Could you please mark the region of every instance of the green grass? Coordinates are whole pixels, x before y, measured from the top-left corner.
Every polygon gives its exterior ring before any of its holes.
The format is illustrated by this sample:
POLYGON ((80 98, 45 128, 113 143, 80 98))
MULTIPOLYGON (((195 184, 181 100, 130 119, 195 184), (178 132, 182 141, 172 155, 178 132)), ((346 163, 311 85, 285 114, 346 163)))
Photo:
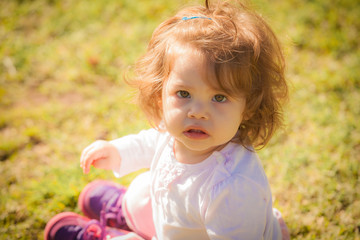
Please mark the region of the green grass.
MULTIPOLYGON (((41 239, 46 222, 54 215, 63 211, 78 211, 77 199, 82 188, 90 181, 97 178, 114 179, 112 173, 93 169, 89 175, 83 175, 79 166, 79 157, 82 149, 96 139, 111 139, 149 127, 143 115, 131 100, 134 91, 124 84, 123 75, 131 73, 130 65, 145 51, 147 42, 154 28, 181 6, 193 1, 98 0, 88 1, 53 0, 15 1, 0 1, 0 221, 0 239, 41 239)), ((281 210, 290 229, 292 239, 360 239, 360 119, 360 21, 358 17, 360 6, 356 1, 343 1, 257 0, 252 4, 270 23, 283 43, 287 61, 287 76, 291 86, 291 97, 286 109, 286 127, 273 138, 269 146, 259 152, 272 187, 275 207, 281 210)), ((135 174, 116 180, 127 186, 135 174)))

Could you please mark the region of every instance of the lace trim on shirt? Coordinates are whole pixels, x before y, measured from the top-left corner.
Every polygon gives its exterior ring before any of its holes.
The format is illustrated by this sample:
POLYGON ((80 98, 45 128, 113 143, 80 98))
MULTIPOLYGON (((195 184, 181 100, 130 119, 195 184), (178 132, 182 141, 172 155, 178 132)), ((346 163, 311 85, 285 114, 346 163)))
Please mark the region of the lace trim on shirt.
MULTIPOLYGON (((163 188, 168 189, 170 186, 172 182, 173 182, 184 173, 185 169, 184 167, 176 163, 175 157, 173 151, 171 150, 168 154, 169 154, 169 156, 165 161, 159 162, 159 166, 157 167, 158 175, 159 179, 162 179, 158 186, 159 189, 163 188)), ((173 149, 173 144, 174 142, 172 138, 168 143, 171 147, 168 149, 173 149)))

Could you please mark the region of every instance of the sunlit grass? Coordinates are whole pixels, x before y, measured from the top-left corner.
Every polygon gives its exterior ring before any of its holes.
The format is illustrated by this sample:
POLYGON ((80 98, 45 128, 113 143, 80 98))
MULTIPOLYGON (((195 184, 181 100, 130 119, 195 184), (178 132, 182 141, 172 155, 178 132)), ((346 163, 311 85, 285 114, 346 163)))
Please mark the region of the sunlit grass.
MULTIPOLYGON (((77 200, 82 188, 90 181, 97 178, 114 179, 112 173, 93 169, 89 175, 83 175, 79 165, 79 157, 82 149, 96 139, 112 139, 149 127, 144 116, 136 105, 132 103, 133 90, 124 84, 124 75, 132 74, 130 66, 145 51, 147 42, 156 26, 184 4, 190 4, 194 1, 139 1, 125 0, 95 1, 20 0, 16 1, 0 1, 0 203, 0 239, 41 239, 46 222, 57 213, 64 211, 78 211, 77 200)), ((293 239, 359 239, 360 223, 360 186, 359 181, 360 161, 360 53, 359 38, 360 22, 358 18, 360 7, 355 1, 302 1, 298 0, 280 1, 257 0, 252 3, 270 23, 283 43, 287 62, 287 75, 291 88, 290 102, 286 105, 285 126, 283 131, 278 132, 267 147, 259 152, 272 187, 275 207, 281 210, 289 227, 293 239)), ((115 181, 128 185, 135 174, 115 181)))

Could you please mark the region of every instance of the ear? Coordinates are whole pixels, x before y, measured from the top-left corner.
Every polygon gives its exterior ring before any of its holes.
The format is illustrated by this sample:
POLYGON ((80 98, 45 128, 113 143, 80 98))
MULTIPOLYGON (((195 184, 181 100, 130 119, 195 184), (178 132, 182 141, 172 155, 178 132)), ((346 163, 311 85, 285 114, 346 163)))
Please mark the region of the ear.
POLYGON ((162 101, 162 100, 158 100, 157 102, 157 106, 160 111, 161 113, 163 108, 162 101))
POLYGON ((162 111, 163 107, 163 101, 162 100, 163 96, 162 95, 164 94, 160 93, 157 100, 157 106, 160 111, 162 111))
POLYGON ((251 119, 253 115, 253 113, 245 110, 243 114, 243 121, 247 121, 251 119))

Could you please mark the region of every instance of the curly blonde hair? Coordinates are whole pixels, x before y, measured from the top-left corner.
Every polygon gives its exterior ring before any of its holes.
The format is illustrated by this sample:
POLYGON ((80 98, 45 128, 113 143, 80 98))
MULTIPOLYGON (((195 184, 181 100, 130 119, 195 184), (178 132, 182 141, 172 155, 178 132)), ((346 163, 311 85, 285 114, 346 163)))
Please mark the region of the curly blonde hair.
POLYGON ((163 116, 161 103, 163 85, 171 72, 171 50, 174 45, 193 48, 201 52, 214 68, 218 86, 227 93, 231 95, 237 95, 242 94, 246 99, 246 105, 244 113, 245 118, 239 127, 239 133, 233 141, 247 147, 251 146, 261 148, 266 145, 274 133, 282 124, 282 101, 288 97, 288 88, 284 77, 285 63, 283 55, 278 39, 267 23, 260 16, 243 4, 239 2, 232 4, 226 1, 211 4, 206 0, 204 6, 188 7, 179 11, 176 15, 165 21, 155 29, 145 54, 138 61, 135 66, 135 78, 129 82, 139 90, 138 95, 139 103, 153 126, 159 128, 163 116), (188 20, 182 18, 194 16, 201 17, 188 20))

